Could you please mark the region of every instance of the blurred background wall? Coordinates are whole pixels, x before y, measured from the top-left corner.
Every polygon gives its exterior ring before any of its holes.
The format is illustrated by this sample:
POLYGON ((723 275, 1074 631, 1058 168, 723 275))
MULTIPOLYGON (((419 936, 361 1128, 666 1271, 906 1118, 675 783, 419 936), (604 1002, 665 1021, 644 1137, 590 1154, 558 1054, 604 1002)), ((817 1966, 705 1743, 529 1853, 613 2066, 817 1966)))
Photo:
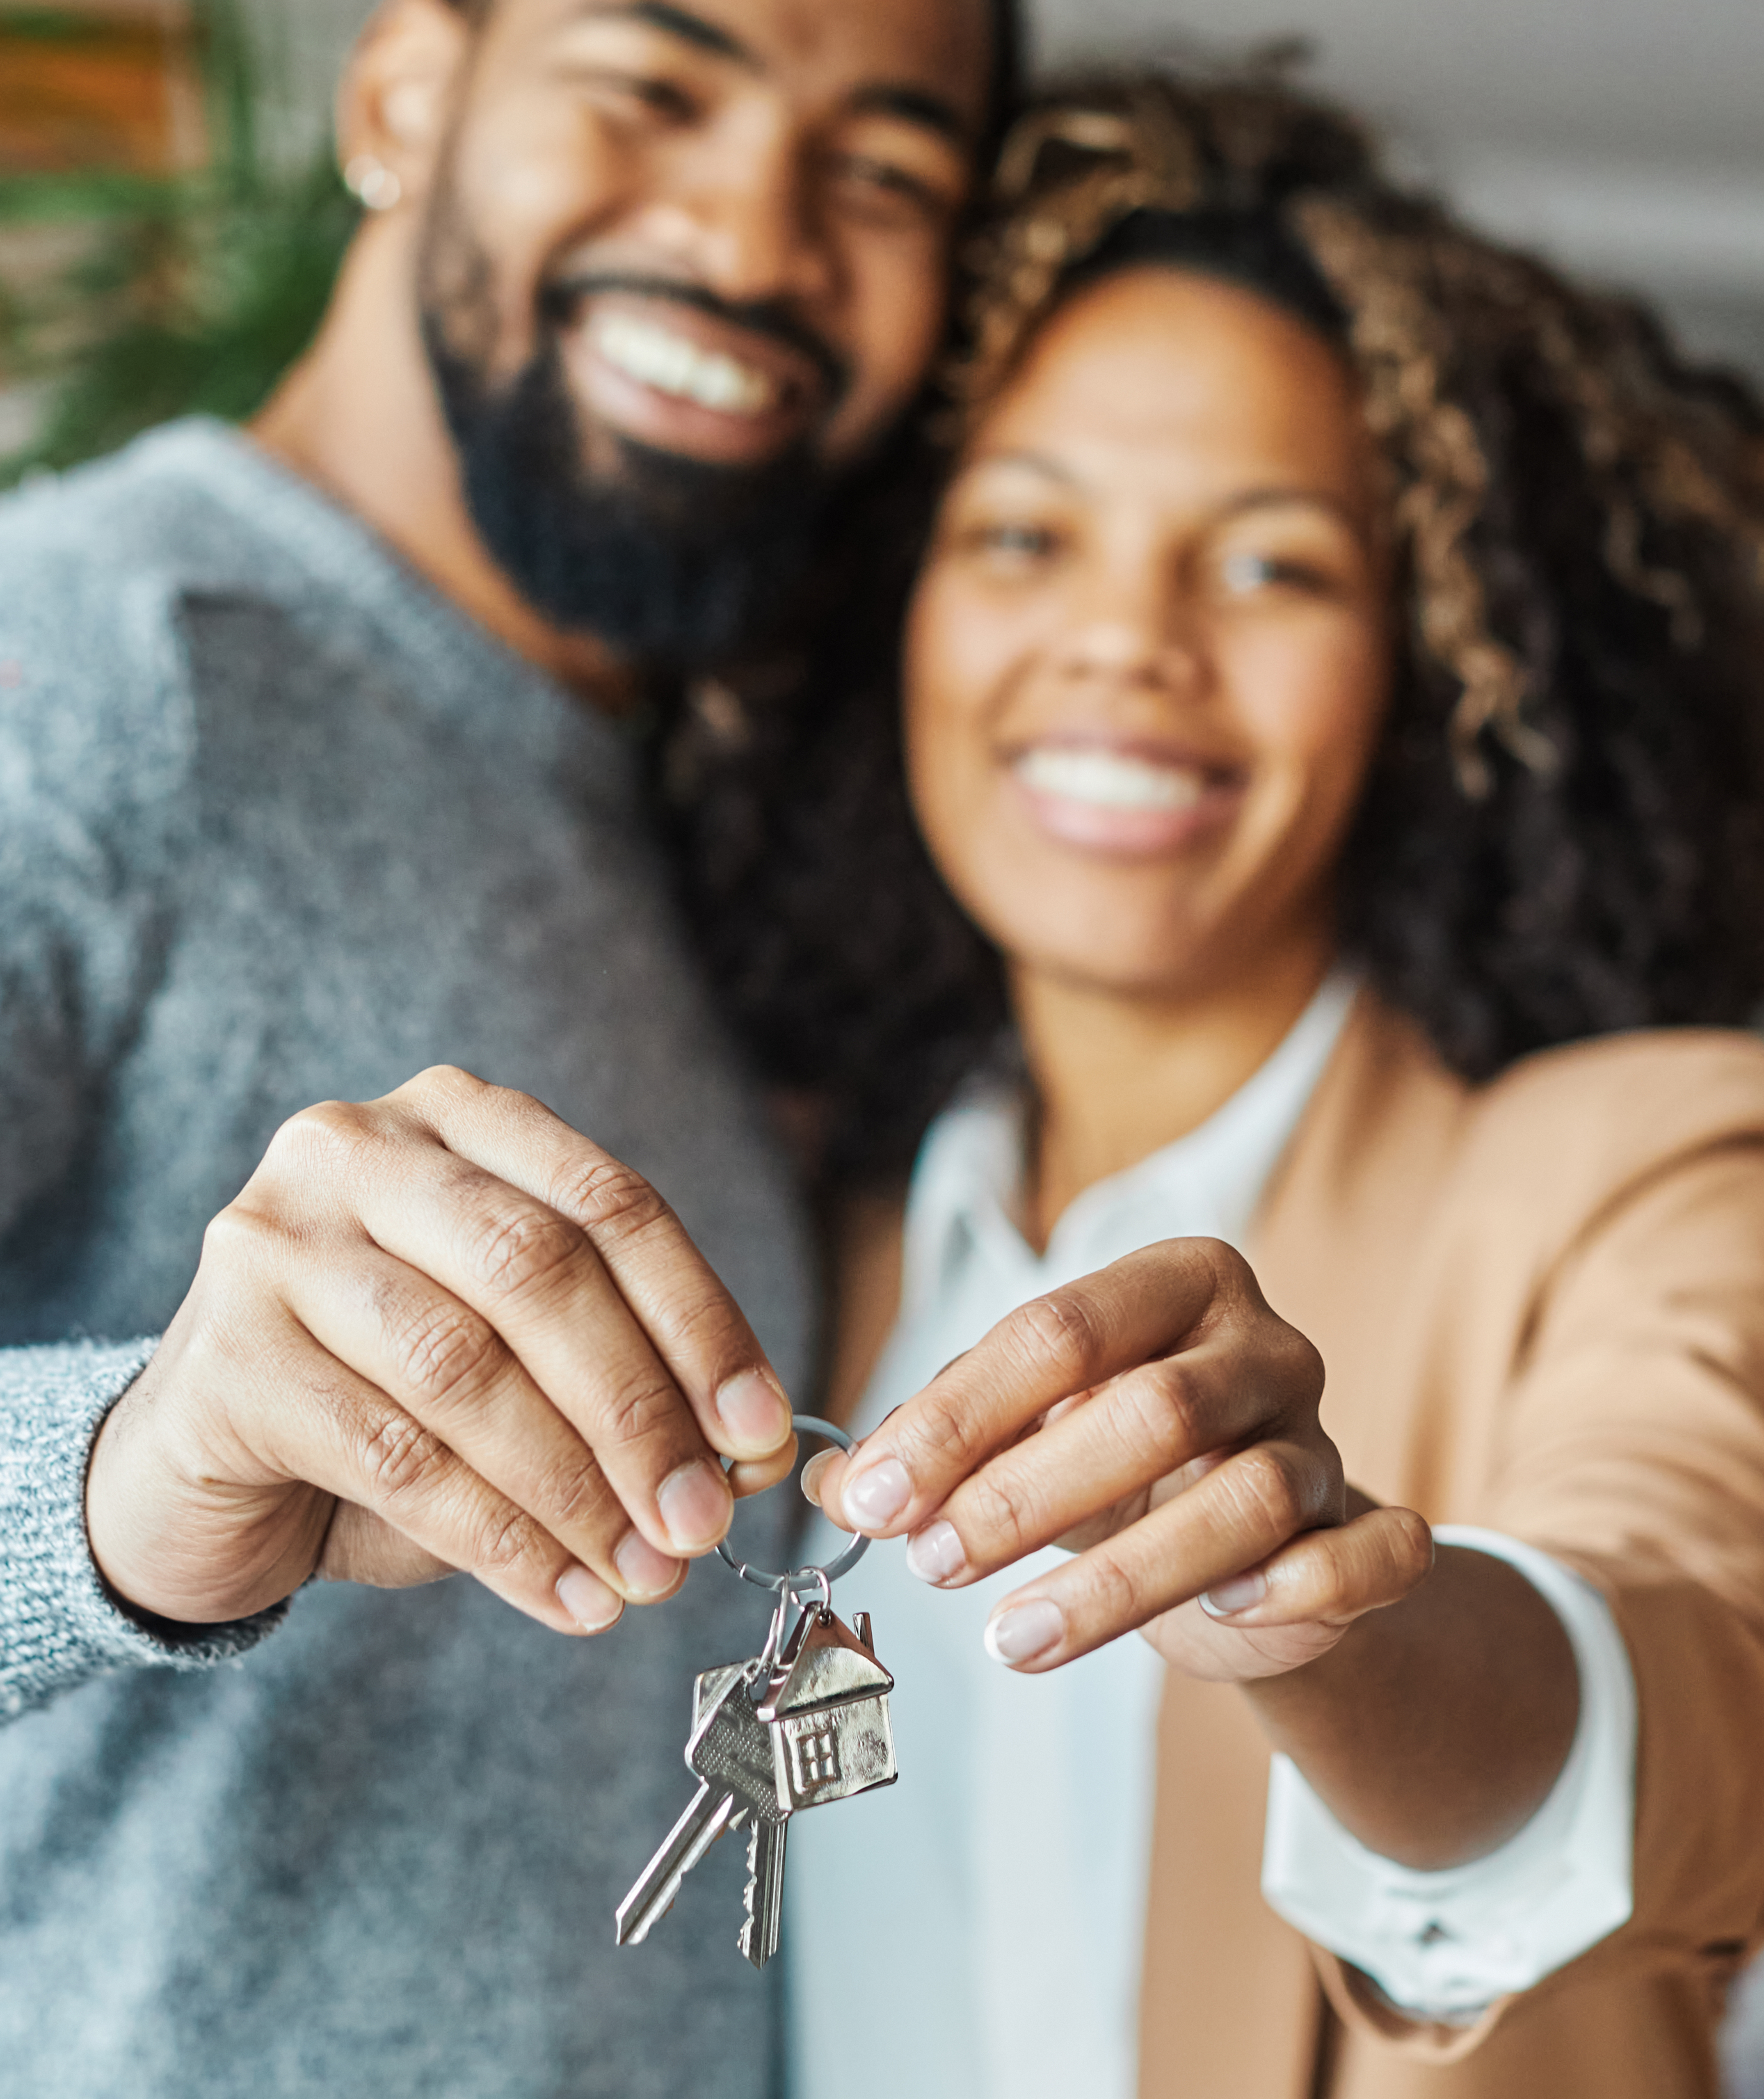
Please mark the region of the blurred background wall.
MULTIPOLYGON (((107 449, 146 424, 194 407, 229 416, 249 413, 310 328, 352 214, 328 160, 329 104, 337 65, 369 0, 0 0, 0 481, 107 449)), ((1696 354, 1743 367, 1764 383, 1764 0, 1032 0, 1038 59, 1047 66, 1149 52, 1225 55, 1297 35, 1310 46, 1316 79, 1370 112, 1410 169, 1493 230, 1544 250, 1574 271, 1654 296, 1696 354)), ((1743 1997, 1729 2034, 1731 2099, 1764 2099, 1764 1973, 1743 1997)))
MULTIPOLYGON (((134 424, 189 406, 244 413, 304 329, 348 218, 321 156, 337 63, 369 0, 0 0, 0 480, 119 441, 134 424), (96 368, 81 363, 82 346, 96 344, 96 368)), ((1042 64, 1154 51, 1225 55, 1297 36, 1312 50, 1314 77, 1368 108, 1416 177, 1445 191, 1475 218, 1592 277, 1641 288, 1663 303, 1690 349, 1764 377, 1764 0, 1029 0, 1042 64)))

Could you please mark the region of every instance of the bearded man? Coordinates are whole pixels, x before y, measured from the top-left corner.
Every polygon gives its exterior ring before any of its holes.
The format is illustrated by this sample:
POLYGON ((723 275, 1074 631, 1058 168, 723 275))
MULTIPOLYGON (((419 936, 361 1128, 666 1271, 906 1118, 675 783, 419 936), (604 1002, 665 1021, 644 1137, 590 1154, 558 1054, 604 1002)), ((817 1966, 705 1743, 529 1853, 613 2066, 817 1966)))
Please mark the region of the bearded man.
POLYGON ((761 2094, 774 2064, 772 1996, 735 1955, 741 1860, 727 1858, 640 1954, 614 1953, 610 1908, 680 1809, 691 1675, 755 1645, 755 1597, 715 1569, 667 1612, 622 1612, 671 1597, 748 1494, 788 1468, 790 1392, 805 1368, 810 1294, 789 1184, 688 965, 642 815, 636 720, 652 669, 681 670, 772 628, 852 473, 901 420, 941 337, 948 254, 1010 62, 1003 0, 389 0, 354 53, 339 110, 344 160, 367 209, 318 341, 249 434, 187 422, 0 506, 0 2084, 68 2099, 284 2093, 761 2094))

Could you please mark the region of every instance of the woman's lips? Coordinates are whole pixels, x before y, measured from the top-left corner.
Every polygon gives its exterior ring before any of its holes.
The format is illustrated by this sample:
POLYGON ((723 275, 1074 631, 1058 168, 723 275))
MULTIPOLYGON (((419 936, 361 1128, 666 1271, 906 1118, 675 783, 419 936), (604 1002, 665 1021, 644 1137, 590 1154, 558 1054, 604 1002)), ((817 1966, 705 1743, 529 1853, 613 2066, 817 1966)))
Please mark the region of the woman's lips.
POLYGON ((817 409, 825 390, 818 374, 796 353, 676 301, 612 296, 589 302, 578 323, 564 336, 565 354, 593 417, 650 447, 718 464, 746 466, 765 462, 799 435, 817 409))
POLYGON ((1179 849, 1225 821, 1242 797, 1243 781, 1230 770, 1101 743, 1040 743, 1020 750, 1010 760, 1010 772, 1032 817, 1043 831, 1067 844, 1125 856, 1149 856, 1179 849))

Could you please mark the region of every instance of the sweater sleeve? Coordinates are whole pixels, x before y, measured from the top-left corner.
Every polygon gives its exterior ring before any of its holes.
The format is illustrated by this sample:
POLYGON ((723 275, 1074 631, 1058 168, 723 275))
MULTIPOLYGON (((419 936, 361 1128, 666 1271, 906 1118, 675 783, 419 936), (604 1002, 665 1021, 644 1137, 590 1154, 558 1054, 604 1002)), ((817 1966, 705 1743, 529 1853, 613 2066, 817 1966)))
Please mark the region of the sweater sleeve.
MULTIPOLYGON (((164 590, 150 574, 117 580, 53 545, 21 548, 16 517, 0 548, 0 891, 7 900, 0 926, 0 1239, 32 1231, 33 1208, 76 1169, 90 1141, 109 1071, 139 1026, 166 950, 172 909, 168 876, 184 816, 188 737, 186 683, 164 590)), ((169 1626, 163 1639, 117 1609, 107 1597, 86 1542, 82 1512, 87 1459, 98 1427, 151 1353, 152 1343, 95 1344, 45 1337, 46 1345, 0 1349, 0 1723, 105 1670, 134 1665, 201 1666, 249 1646, 280 1614, 186 1637, 169 1626)), ((31 1331, 29 1306, 13 1305, 13 1331, 31 1331)))
POLYGON ((74 1344, 0 1351, 0 1723, 8 1722, 94 1676, 121 1667, 202 1668, 247 1651, 285 1615, 286 1604, 234 1625, 158 1633, 119 1609, 106 1591, 92 1559, 83 1520, 86 1460, 97 1428, 152 1354, 152 1342, 137 1340, 121 1344, 74 1344))

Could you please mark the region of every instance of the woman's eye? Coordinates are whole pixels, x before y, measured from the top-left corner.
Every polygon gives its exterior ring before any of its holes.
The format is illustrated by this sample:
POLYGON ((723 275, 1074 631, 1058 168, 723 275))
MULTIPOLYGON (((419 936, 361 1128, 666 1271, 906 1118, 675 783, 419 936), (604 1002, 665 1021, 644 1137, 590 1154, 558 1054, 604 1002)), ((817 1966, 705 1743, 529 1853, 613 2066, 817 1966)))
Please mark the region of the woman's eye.
POLYGON ((1298 557, 1241 551, 1225 557, 1220 570, 1226 590, 1233 595, 1245 596, 1271 588, 1287 588, 1322 593, 1335 590, 1335 579, 1320 565, 1298 557))
POLYGON ((1048 527, 1018 521, 1002 521, 977 526, 968 536, 970 544, 987 554, 1015 561, 1026 561, 1045 558, 1056 549, 1057 535, 1048 527))

